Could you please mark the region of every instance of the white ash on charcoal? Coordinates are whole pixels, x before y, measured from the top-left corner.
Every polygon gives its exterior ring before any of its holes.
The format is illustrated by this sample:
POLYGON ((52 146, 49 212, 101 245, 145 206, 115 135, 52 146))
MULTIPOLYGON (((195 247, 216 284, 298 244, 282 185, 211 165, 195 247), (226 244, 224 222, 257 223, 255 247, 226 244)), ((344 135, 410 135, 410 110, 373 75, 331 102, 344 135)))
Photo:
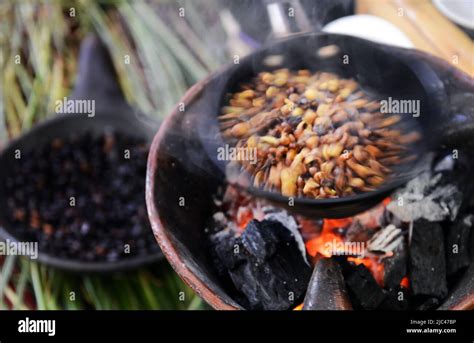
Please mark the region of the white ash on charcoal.
POLYGON ((401 229, 392 224, 391 224, 376 232, 373 236, 367 243, 367 250, 373 254, 386 255, 392 253, 403 241, 403 234, 401 229))
POLYGON ((447 155, 442 158, 436 164, 433 169, 436 173, 442 172, 446 172, 451 171, 454 169, 455 165, 455 161, 452 157, 451 155, 447 155))
POLYGON ((414 296, 434 297, 440 299, 444 298, 447 294, 446 261, 445 257, 444 234, 441 225, 438 223, 431 222, 425 219, 419 219, 413 223, 412 233, 409 251, 409 268, 411 288, 414 296))
POLYGON ((393 200, 387 205, 387 209, 404 222, 411 222, 421 218, 434 222, 442 221, 446 219, 455 220, 461 205, 463 197, 462 193, 454 183, 447 183, 443 178, 444 174, 440 173, 433 174, 432 172, 426 171, 411 181, 402 189, 396 192, 393 196, 393 200))
POLYGON ((301 252, 295 234, 278 221, 262 220, 264 221, 251 220, 240 236, 230 230, 225 230, 211 236, 211 242, 216 258, 215 263, 220 266, 220 271, 225 271, 232 282, 239 299, 246 308, 254 310, 287 310, 301 303, 311 276, 311 268, 301 252))
POLYGON ((446 236, 446 246, 447 272, 448 276, 453 276, 466 269, 470 265, 469 244, 469 239, 471 234, 471 230, 473 217, 472 215, 467 215, 457 219, 448 229, 446 236))

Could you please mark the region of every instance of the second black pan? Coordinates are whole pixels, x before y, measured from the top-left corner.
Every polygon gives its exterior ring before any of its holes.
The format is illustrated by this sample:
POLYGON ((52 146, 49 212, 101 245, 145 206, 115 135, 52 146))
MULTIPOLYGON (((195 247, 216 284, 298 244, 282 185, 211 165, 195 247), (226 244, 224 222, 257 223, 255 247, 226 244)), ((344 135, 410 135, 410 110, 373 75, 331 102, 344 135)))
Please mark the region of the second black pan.
MULTIPOLYGON (((111 62, 106 49, 96 36, 88 36, 82 44, 80 53, 78 79, 70 99, 95 99, 95 116, 90 118, 85 114, 58 114, 38 125, 17 139, 11 142, 0 154, 0 180, 4 180, 10 166, 14 161, 14 153, 17 148, 23 151, 31 151, 51 142, 55 138, 68 138, 74 135, 89 133, 93 135, 102 135, 107 128, 113 129, 118 134, 124 134, 150 141, 158 128, 159 124, 127 104, 118 86, 111 62)), ((106 272, 130 269, 162 259, 163 256, 161 252, 150 255, 132 257, 112 262, 84 262, 80 260, 66 259, 55 256, 39 251, 38 256, 39 262, 59 268, 71 271, 90 272, 106 272)), ((17 241, 14 230, 7 220, 4 184, 0 182, 0 239, 13 241, 17 241)))

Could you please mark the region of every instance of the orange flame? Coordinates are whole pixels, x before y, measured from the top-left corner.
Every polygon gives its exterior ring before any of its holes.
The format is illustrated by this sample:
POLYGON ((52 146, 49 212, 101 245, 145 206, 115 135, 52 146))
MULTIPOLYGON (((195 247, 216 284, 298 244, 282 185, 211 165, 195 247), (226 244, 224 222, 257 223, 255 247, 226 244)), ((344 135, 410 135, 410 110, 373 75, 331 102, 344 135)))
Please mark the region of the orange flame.
POLYGON ((240 208, 237 214, 237 216, 236 220, 238 228, 242 231, 244 231, 249 222, 253 219, 254 219, 254 215, 252 209, 248 207, 246 208, 240 208))
POLYGON ((318 253, 321 255, 328 258, 332 256, 334 251, 333 252, 332 246, 336 243, 343 243, 342 237, 338 234, 333 231, 339 228, 344 228, 350 225, 352 221, 352 218, 344 218, 342 219, 325 219, 323 223, 323 227, 320 235, 306 242, 306 248, 309 255, 315 257, 318 253))
MULTIPOLYGON (((335 254, 334 248, 334 244, 343 244, 344 242, 342 235, 335 231, 335 229, 345 229, 353 222, 354 217, 338 219, 324 219, 323 226, 320 234, 316 237, 311 239, 306 242, 306 248, 309 255, 314 257, 318 254, 328 258, 335 254)), ((377 258, 348 257, 347 260, 357 264, 364 264, 371 272, 378 284, 383 287, 384 279, 384 267, 382 262, 377 258)), ((381 213, 381 209, 389 204, 391 200, 390 196, 383 201, 381 205, 359 215, 360 220, 362 215, 366 223, 370 223, 370 226, 375 226, 378 222, 378 217, 381 213)))

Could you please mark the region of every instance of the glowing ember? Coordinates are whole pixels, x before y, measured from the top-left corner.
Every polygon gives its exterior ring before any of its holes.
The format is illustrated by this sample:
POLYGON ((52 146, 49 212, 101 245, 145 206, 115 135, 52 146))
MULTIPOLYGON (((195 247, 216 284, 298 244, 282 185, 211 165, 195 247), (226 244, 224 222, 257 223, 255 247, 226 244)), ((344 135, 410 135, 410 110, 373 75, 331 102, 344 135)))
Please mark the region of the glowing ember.
POLYGON ((319 254, 325 257, 330 257, 335 254, 334 251, 336 246, 343 244, 344 242, 342 237, 338 234, 333 231, 340 228, 346 228, 352 222, 352 218, 345 218, 343 219, 325 219, 323 225, 320 235, 306 242, 306 248, 309 255, 314 257, 319 254))
POLYGON ((405 288, 408 289, 409 287, 409 280, 407 276, 406 276, 401 280, 400 285, 400 286, 405 288))
POLYGON ((243 231, 251 220, 254 219, 254 215, 252 209, 248 207, 240 207, 237 213, 236 223, 238 228, 243 231))
POLYGON ((297 306, 292 310, 297 311, 301 311, 303 307, 303 304, 301 304, 297 306))

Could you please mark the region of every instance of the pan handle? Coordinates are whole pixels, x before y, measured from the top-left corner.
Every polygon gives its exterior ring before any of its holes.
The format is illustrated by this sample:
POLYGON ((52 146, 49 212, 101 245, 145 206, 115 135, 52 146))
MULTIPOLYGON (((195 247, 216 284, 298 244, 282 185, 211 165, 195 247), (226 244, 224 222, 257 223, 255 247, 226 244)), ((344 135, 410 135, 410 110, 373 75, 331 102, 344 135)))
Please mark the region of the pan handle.
POLYGON ((78 71, 76 84, 69 98, 77 100, 95 100, 96 113, 100 113, 106 111, 123 107, 128 105, 120 88, 117 80, 117 76, 115 71, 109 54, 106 48, 97 35, 91 34, 86 37, 81 44, 80 50, 78 71))

